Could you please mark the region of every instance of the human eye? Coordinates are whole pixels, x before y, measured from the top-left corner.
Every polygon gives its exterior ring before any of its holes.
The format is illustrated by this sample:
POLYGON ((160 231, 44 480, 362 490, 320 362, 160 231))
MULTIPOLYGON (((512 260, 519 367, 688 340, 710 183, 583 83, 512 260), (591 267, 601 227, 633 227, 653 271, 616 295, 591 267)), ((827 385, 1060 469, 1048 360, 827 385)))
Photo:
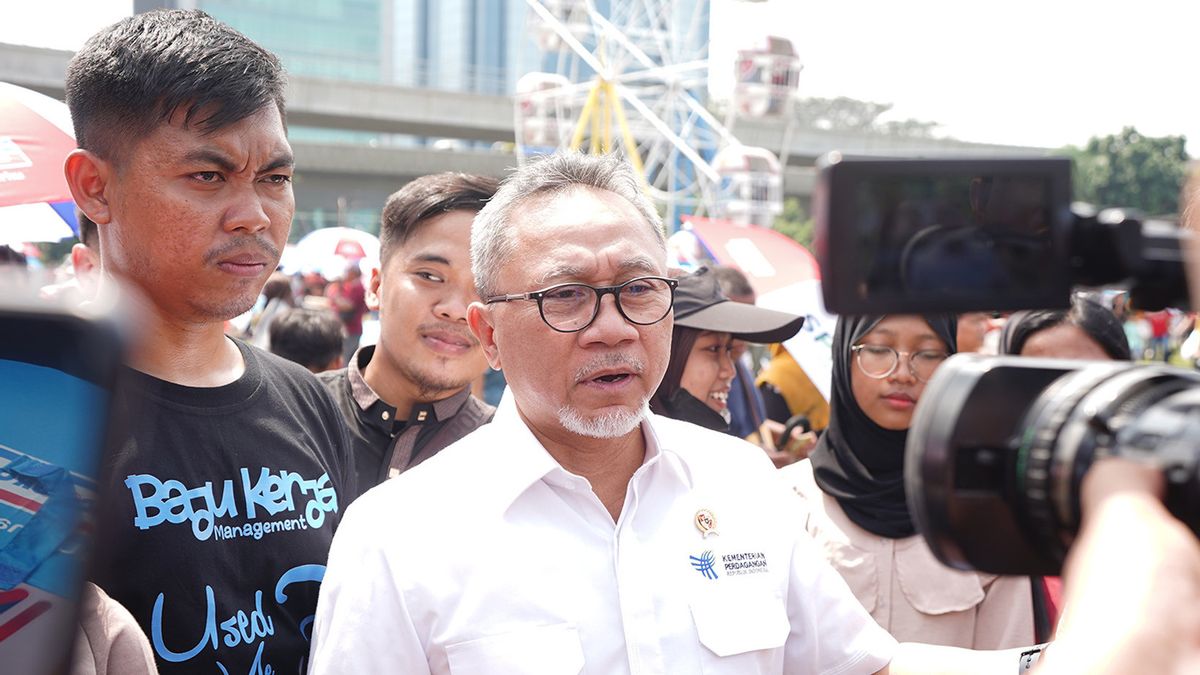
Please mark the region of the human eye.
POLYGON ((880 357, 889 355, 895 351, 891 347, 880 345, 864 344, 866 345, 862 345, 862 351, 868 354, 868 355, 880 357))
POLYGON ((419 271, 414 274, 423 280, 434 283, 441 283, 446 280, 442 277, 432 272, 426 271, 419 271))
POLYGON ((947 358, 947 354, 944 352, 933 350, 923 350, 915 353, 914 357, 917 361, 931 364, 939 362, 947 358))
POLYGON ((216 171, 202 171, 198 172, 193 172, 190 177, 199 182, 209 184, 219 182, 222 178, 221 174, 216 171))
POLYGON ((264 178, 265 182, 276 185, 285 185, 292 182, 292 176, 285 174, 272 174, 264 178))
POLYGON ((624 293, 635 296, 649 294, 656 291, 657 287, 653 280, 647 279, 637 279, 627 283, 623 289, 624 293))
POLYGON ((569 285, 550 289, 545 292, 543 297, 547 300, 562 302, 576 302, 586 298, 586 287, 575 285, 569 285))

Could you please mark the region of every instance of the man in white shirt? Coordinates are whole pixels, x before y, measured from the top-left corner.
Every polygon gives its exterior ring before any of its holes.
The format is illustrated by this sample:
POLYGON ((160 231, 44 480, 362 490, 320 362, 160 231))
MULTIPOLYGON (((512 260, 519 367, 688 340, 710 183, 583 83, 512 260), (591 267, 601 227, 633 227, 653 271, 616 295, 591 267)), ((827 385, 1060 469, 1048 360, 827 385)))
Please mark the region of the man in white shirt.
POLYGON ((369 492, 348 510, 331 553, 315 626, 311 672, 496 673, 871 673, 887 666, 896 642, 873 622, 790 517, 795 505, 762 451, 739 440, 650 414, 646 404, 668 365, 673 281, 666 277, 666 251, 660 220, 631 170, 616 158, 559 155, 519 170, 481 212, 472 231, 473 270, 483 303, 472 304, 468 319, 493 368, 503 368, 510 388, 493 421, 414 470, 369 492))

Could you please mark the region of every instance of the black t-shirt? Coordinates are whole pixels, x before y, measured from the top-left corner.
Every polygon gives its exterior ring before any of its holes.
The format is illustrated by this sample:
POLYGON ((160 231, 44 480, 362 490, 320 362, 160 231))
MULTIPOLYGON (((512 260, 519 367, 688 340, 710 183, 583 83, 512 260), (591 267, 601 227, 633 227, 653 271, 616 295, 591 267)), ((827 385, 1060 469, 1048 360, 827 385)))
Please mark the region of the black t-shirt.
POLYGON ((325 391, 308 370, 238 341, 246 366, 244 375, 229 385, 212 388, 185 387, 129 370, 122 384, 128 409, 128 433, 106 467, 104 505, 99 514, 95 582, 133 613, 150 639, 160 670, 165 673, 303 673, 306 667, 312 619, 334 529, 355 486, 345 426, 325 391))

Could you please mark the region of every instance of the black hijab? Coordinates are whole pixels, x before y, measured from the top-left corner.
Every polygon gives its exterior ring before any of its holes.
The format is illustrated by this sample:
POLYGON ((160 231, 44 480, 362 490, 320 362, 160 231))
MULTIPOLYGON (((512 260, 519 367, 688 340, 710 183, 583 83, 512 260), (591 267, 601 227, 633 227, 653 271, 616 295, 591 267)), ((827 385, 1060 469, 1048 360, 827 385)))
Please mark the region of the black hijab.
MULTIPOLYGON (((810 456, 816 482, 824 492, 836 498, 849 518, 858 525, 879 536, 896 539, 913 535, 915 531, 906 503, 903 475, 904 457, 907 430, 887 430, 874 423, 857 404, 851 386, 851 368, 855 367, 851 348, 878 324, 885 316, 848 316, 839 318, 834 332, 832 348, 832 385, 830 405, 830 422, 810 456)), ((924 319, 952 353, 956 351, 956 317, 952 315, 924 315, 924 319)))

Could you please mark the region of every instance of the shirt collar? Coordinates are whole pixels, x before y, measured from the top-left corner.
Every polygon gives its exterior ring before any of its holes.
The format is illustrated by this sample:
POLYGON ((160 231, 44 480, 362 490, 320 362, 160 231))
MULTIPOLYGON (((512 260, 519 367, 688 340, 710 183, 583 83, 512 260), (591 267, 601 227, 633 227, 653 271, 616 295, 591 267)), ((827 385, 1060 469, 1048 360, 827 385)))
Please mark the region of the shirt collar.
POLYGON ((665 469, 690 490, 694 485, 693 476, 683 454, 671 444, 672 439, 662 439, 660 434, 664 427, 663 418, 658 416, 648 411, 642 422, 642 428, 646 438, 646 464, 650 462, 652 447, 665 469))
MULTIPOLYGON (((347 368, 347 374, 353 399, 368 420, 390 432, 396 423, 396 408, 381 399, 365 380, 363 373, 375 350, 375 345, 362 347, 354 353, 347 368)), ((469 385, 449 397, 430 403, 417 403, 413 405, 408 419, 399 422, 410 424, 426 424, 447 420, 454 416, 471 394, 469 385)))
MULTIPOLYGON (((488 425, 489 433, 498 433, 504 440, 503 471, 512 478, 511 489, 505 503, 510 504, 535 483, 543 479, 554 485, 571 488, 573 484, 583 484, 582 478, 567 471, 548 452, 521 417, 510 388, 506 388, 498 405, 493 421, 488 425)), ((691 490, 693 484, 692 475, 680 454, 661 442, 655 427, 657 418, 648 411, 640 426, 646 442, 645 457, 639 473, 657 464, 691 490)))
POLYGON ((375 350, 375 344, 359 348, 350 359, 347 370, 352 396, 359 408, 366 411, 381 400, 366 382, 362 372, 370 361, 375 350))

